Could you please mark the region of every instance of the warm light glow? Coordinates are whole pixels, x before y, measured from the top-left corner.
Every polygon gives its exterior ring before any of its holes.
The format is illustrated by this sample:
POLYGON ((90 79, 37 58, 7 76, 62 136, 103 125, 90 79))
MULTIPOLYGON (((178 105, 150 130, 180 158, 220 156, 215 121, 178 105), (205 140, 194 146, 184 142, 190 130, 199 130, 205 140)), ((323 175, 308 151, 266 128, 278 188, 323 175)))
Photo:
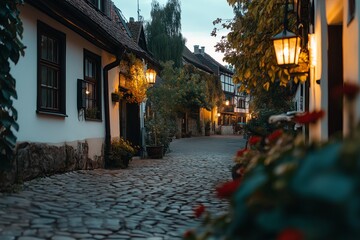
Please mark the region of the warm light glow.
POLYGON ((90 92, 87 88, 85 92, 87 96, 88 94, 89 96, 90 92))
POLYGON ((230 102, 229 100, 226 100, 225 103, 226 106, 229 106, 230 102))
POLYGON ((156 78, 156 71, 152 69, 147 69, 146 72, 146 78, 148 83, 151 84, 155 84, 156 78))
POLYGON ((316 55, 317 55, 316 48, 316 43, 315 34, 309 34, 309 55, 310 65, 314 67, 315 67, 317 62, 316 55))
POLYGON ((220 117, 222 115, 219 113, 217 113, 217 116, 220 117))
POLYGON ((286 66, 297 65, 298 63, 301 48, 300 45, 300 37, 289 31, 282 31, 282 32, 276 35, 272 38, 276 55, 278 65, 282 66, 286 66))

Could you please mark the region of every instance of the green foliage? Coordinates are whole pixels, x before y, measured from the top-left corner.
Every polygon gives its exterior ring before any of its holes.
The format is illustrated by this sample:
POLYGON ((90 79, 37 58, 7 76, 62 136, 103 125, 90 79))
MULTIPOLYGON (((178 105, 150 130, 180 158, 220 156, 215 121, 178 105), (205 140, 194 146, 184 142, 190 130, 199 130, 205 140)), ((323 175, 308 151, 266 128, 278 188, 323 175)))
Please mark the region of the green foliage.
POLYGON ((151 107, 151 111, 145 120, 145 126, 147 129, 148 135, 146 140, 148 145, 163 145, 166 147, 169 143, 169 137, 174 136, 176 131, 176 110, 175 106, 176 106, 179 95, 177 91, 177 81, 178 70, 173 68, 173 62, 169 62, 163 63, 162 82, 158 83, 147 91, 148 101, 151 107))
MULTIPOLYGON (((235 67, 234 82, 239 83, 243 83, 241 91, 252 89, 259 85, 267 89, 271 84, 275 83, 285 87, 291 80, 290 72, 286 69, 278 67, 276 63, 276 59, 272 44, 271 37, 280 32, 283 26, 285 0, 280 1, 276 0, 263 0, 255 1, 247 0, 241 1, 241 5, 238 1, 227 0, 234 8, 236 15, 232 22, 223 23, 223 27, 230 29, 229 34, 225 37, 216 45, 216 49, 224 53, 224 60, 235 67)), ((296 15, 289 13, 289 29, 294 32, 296 27, 296 15)), ((294 82, 303 81, 303 77, 300 78, 296 76, 294 82)), ((221 19, 214 22, 221 23, 221 19)), ((215 30, 212 34, 217 34, 215 30)), ((308 61, 304 57, 302 60, 308 61)))
POLYGON ((152 3, 151 18, 151 22, 147 23, 146 28, 147 41, 149 50, 154 54, 155 58, 164 62, 169 61, 169 60, 174 61, 175 66, 180 68, 182 61, 182 54, 185 43, 185 41, 181 33, 181 9, 179 0, 169 0, 165 6, 160 6, 159 2, 154 0, 152 3))
POLYGON ((192 65, 185 65, 181 70, 178 79, 178 89, 180 96, 178 104, 184 109, 197 109, 202 107, 207 108, 206 83, 205 79, 201 78, 199 71, 192 65))
POLYGON ((128 141, 120 137, 116 138, 111 141, 111 146, 109 158, 110 158, 110 165, 112 166, 116 166, 115 162, 120 163, 120 167, 122 168, 126 168, 128 166, 129 160, 132 156, 136 154, 139 148, 139 147, 133 145, 128 141))
POLYGON ((251 104, 251 108, 255 117, 249 121, 247 125, 245 126, 245 130, 249 131, 252 135, 256 135, 265 136, 271 133, 276 127, 270 124, 269 124, 268 120, 271 115, 275 115, 285 113, 294 109, 294 105, 291 99, 291 92, 290 83, 288 86, 284 87, 275 84, 268 87, 270 88, 266 91, 260 86, 253 89, 252 94, 253 98, 251 104))
POLYGON ((125 98, 127 102, 132 103, 141 103, 146 97, 146 92, 149 85, 147 82, 144 71, 144 64, 142 60, 138 58, 133 54, 127 54, 120 63, 120 71, 121 75, 125 77, 125 88, 128 90, 124 93, 118 92, 119 96, 125 98))
POLYGON ((22 38, 23 28, 22 23, 19 17, 19 12, 17 8, 18 5, 24 2, 21 0, 2 0, 0 3, 0 160, 0 166, 4 167, 9 164, 13 156, 13 149, 16 143, 16 137, 13 132, 13 130, 18 131, 19 126, 16 122, 17 118, 17 112, 13 105, 13 99, 17 99, 17 94, 15 88, 16 82, 10 73, 10 60, 17 65, 20 55, 24 55, 24 46, 20 40, 22 38))

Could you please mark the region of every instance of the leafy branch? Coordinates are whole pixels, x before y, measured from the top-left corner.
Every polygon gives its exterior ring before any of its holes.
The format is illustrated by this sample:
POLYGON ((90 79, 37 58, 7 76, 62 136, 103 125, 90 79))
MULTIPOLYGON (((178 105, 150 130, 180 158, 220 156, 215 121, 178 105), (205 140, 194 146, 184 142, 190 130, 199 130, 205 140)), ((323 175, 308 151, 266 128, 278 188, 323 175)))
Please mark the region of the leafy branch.
POLYGON ((0 167, 8 166, 13 156, 13 152, 16 142, 16 137, 13 132, 13 130, 18 131, 19 126, 16 122, 18 114, 16 110, 13 106, 13 99, 17 99, 17 95, 15 87, 16 85, 16 81, 10 73, 10 61, 17 64, 21 54, 23 57, 25 48, 20 39, 22 39, 23 27, 19 15, 18 5, 23 4, 23 0, 2 0, 0 3, 0 77, 0 153, 0 159, 5 161, 0 161, 0 167))

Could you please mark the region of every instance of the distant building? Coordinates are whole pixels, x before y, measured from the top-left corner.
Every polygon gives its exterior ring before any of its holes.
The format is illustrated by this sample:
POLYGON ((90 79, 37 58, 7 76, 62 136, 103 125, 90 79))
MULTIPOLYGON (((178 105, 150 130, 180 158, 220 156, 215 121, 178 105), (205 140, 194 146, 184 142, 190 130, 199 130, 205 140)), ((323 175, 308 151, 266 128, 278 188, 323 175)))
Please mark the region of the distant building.
POLYGON ((240 129, 242 125, 246 123, 249 113, 249 96, 243 93, 239 93, 238 89, 240 85, 234 83, 232 78, 233 74, 233 69, 225 67, 205 52, 205 47, 199 48, 199 45, 194 45, 194 53, 202 63, 211 69, 219 78, 221 82, 223 91, 225 97, 223 105, 217 110, 218 114, 218 119, 217 123, 221 128, 221 133, 231 133, 231 128, 236 132, 240 129))

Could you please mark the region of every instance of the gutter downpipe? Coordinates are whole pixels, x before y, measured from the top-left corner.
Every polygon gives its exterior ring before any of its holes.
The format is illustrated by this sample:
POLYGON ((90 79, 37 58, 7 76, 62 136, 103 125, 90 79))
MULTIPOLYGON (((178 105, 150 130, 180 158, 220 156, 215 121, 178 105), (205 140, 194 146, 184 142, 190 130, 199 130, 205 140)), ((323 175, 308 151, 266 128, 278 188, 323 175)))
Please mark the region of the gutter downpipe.
POLYGON ((107 167, 109 161, 109 157, 111 141, 110 119, 109 104, 109 93, 108 76, 108 72, 112 69, 118 66, 119 66, 122 56, 125 52, 125 49, 122 49, 119 54, 116 55, 116 60, 106 65, 103 69, 104 96, 104 100, 105 126, 105 144, 104 153, 105 167, 107 167))

